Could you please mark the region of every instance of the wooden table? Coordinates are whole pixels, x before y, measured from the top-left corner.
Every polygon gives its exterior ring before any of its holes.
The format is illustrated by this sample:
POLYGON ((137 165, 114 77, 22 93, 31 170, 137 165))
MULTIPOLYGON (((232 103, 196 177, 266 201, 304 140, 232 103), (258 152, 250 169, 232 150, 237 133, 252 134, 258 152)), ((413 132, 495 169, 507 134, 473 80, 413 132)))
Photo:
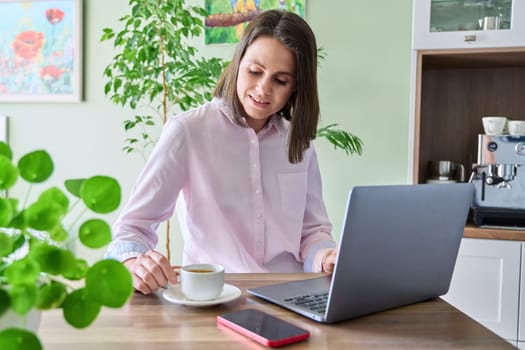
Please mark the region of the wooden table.
POLYGON ((246 294, 245 288, 315 276, 311 274, 227 274, 227 282, 241 288, 243 293, 239 299, 222 305, 200 308, 172 304, 164 300, 159 293, 147 296, 136 293, 126 307, 119 309, 104 308, 96 321, 88 329, 78 330, 66 324, 59 309, 43 313, 39 335, 46 350, 96 350, 119 350, 210 349, 214 350, 264 349, 266 348, 232 331, 217 328, 215 315, 245 308, 257 308, 287 320, 310 331, 311 335, 308 341, 287 346, 287 349, 443 349, 451 348, 472 349, 509 349, 513 347, 507 342, 440 299, 432 300, 339 323, 328 325, 320 324, 246 294))

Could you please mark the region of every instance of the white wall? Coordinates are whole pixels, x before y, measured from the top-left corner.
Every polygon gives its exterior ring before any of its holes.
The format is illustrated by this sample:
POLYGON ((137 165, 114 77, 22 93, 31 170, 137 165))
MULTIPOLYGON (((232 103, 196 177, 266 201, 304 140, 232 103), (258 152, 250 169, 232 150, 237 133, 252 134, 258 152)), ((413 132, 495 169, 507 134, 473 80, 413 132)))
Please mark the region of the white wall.
MULTIPOLYGON (((334 226, 334 235, 338 237, 348 190, 351 186, 363 184, 405 183, 407 176, 407 156, 409 101, 410 38, 412 0, 387 1, 383 0, 337 0, 331 1, 307 0, 306 17, 317 36, 318 44, 324 47, 328 56, 320 68, 319 75, 321 106, 321 125, 336 123, 360 136, 365 144, 365 155, 348 157, 342 151, 336 151, 324 140, 316 141, 320 161, 327 207, 334 226)), ((55 160, 56 170, 51 184, 60 184, 67 178, 103 174, 114 176, 121 182, 125 200, 143 163, 141 157, 126 155, 120 150, 124 144, 122 121, 133 116, 132 111, 112 104, 103 94, 104 82, 102 72, 113 56, 110 43, 99 41, 103 27, 118 27, 117 19, 128 12, 127 0, 117 0, 108 5, 106 0, 84 0, 84 102, 68 104, 54 103, 22 104, 0 103, 0 115, 10 116, 9 138, 16 158, 29 151, 42 148, 48 150, 55 160)), ((234 49, 232 45, 204 47, 200 45, 204 54, 229 58, 234 49)), ((171 239, 174 253, 173 263, 180 262, 181 241, 176 231, 171 239)), ((90 252, 90 259, 99 258, 102 252, 90 252)), ((158 249, 164 252, 163 242, 158 249)), ((199 0, 190 2, 203 5, 199 0)))

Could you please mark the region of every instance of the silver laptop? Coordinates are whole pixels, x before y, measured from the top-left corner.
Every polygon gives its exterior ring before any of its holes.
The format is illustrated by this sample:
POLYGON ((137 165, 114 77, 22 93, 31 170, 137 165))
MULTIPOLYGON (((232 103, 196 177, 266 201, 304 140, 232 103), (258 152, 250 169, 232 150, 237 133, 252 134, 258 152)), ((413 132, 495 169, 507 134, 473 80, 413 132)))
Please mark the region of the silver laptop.
POLYGON ((248 289, 248 293, 284 307, 319 322, 330 323, 349 319, 437 297, 448 292, 461 239, 474 192, 473 184, 468 183, 451 184, 433 184, 354 187, 350 192, 339 245, 339 254, 333 275, 248 289))

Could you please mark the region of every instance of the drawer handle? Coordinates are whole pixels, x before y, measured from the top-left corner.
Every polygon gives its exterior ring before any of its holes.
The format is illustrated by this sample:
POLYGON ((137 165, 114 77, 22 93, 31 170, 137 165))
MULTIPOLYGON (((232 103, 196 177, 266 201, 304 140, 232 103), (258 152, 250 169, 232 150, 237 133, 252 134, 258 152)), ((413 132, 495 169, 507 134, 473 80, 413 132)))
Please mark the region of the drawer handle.
POLYGON ((472 42, 476 41, 477 38, 476 35, 472 34, 470 35, 465 35, 464 37, 464 41, 467 42, 472 42))

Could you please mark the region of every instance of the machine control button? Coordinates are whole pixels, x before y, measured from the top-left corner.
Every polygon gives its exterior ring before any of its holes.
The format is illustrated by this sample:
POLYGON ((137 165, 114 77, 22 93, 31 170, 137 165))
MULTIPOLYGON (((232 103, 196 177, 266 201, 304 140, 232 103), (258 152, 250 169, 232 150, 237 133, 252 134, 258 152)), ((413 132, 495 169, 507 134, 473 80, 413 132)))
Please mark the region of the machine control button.
POLYGON ((525 142, 520 142, 515 145, 515 150, 516 154, 521 155, 525 155, 525 142))
POLYGON ((498 146, 498 144, 496 142, 492 141, 487 144, 487 150, 491 152, 495 152, 497 150, 498 146))

